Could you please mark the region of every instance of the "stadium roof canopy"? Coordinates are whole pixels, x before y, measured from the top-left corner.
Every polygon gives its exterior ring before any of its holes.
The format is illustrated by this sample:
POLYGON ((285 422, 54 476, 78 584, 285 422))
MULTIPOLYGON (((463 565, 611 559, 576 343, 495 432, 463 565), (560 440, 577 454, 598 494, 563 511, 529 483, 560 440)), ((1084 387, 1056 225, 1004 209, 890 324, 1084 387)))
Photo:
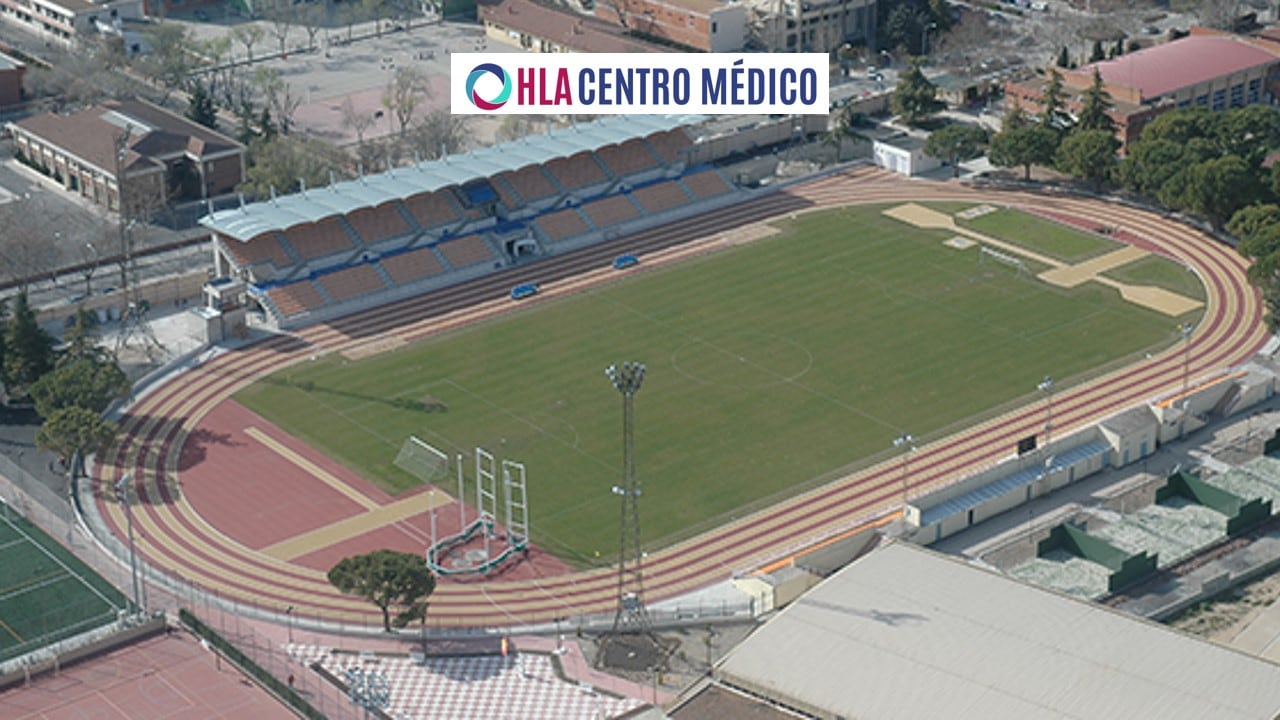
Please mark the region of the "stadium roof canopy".
POLYGON ((265 232, 286 230, 299 224, 317 222, 323 219, 457 185, 588 151, 593 151, 631 139, 699 123, 706 118, 701 115, 633 115, 608 117, 470 151, 333 184, 209 214, 200 219, 201 224, 222 236, 247 241, 265 232))
MULTIPOLYGON (((911 544, 895 542, 872 551, 816 586, 747 638, 719 663, 712 680, 788 707, 822 717, 871 718, 982 718, 986 720, 1130 720, 1135 717, 1168 720, 1270 720, 1280 714, 1280 666, 1115 610, 1044 590, 911 544)), ((674 718, 698 717, 675 710, 674 718)))

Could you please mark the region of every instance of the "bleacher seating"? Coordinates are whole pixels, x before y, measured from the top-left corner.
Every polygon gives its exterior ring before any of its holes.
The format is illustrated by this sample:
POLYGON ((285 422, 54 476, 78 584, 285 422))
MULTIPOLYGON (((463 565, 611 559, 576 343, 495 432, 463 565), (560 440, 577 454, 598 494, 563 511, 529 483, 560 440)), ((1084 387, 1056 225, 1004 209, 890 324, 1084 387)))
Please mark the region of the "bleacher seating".
POLYGON ((632 192, 632 199, 638 202, 647 213, 657 213, 684 205, 691 202, 691 198, 677 182, 668 180, 638 188, 632 192))
POLYGON ((384 256, 380 262, 390 277, 398 284, 403 284, 442 273, 444 269, 435 255, 431 248, 420 248, 411 251, 391 256, 384 256))
POLYGON ((348 267, 338 271, 321 275, 317 280, 335 301, 342 302, 360 296, 386 289, 386 285, 374 266, 370 264, 361 264, 348 267))
POLYGON ((494 257, 488 246, 480 236, 473 234, 454 239, 440 244, 439 249, 449 263, 455 268, 461 268, 483 262, 492 261, 494 257))
POLYGON ((365 208, 359 209, 347 215, 347 219, 365 244, 373 244, 386 239, 408 234, 411 228, 393 204, 388 203, 374 208, 365 208))
POLYGON ((639 213, 625 195, 612 195, 584 204, 581 209, 595 226, 600 229, 619 224, 637 217, 639 213))
POLYGON ((619 178, 635 174, 658 167, 659 163, 658 158, 639 140, 629 140, 619 145, 610 145, 596 152, 598 157, 615 176, 619 178))
POLYGON ((274 233, 264 233, 252 238, 247 242, 241 242, 230 238, 222 239, 222 245, 240 267, 249 267, 258 263, 270 261, 278 268, 282 268, 295 262, 278 239, 274 233))
POLYGON ((724 179, 713 169, 707 169, 682 178, 683 185, 698 199, 704 199, 728 193, 731 189, 724 179))
MULTIPOLYGON (((503 172, 496 177, 500 181, 504 180, 509 183, 524 203, 530 203, 559 194, 552 182, 540 166, 532 165, 523 168, 513 173, 503 172)), ((511 207, 517 207, 520 203, 513 200, 511 207)), ((495 186, 501 188, 501 181, 495 186)))
POLYGON ((559 240, 585 233, 590 230, 587 225, 573 208, 569 208, 539 216, 535 222, 542 230, 550 240, 559 240))
POLYGON ((356 249, 353 241, 341 225, 338 218, 327 218, 317 223, 300 225, 289 229, 284 233, 286 240, 303 261, 326 256, 340 251, 356 249))
POLYGON ((454 206, 449 202, 446 194, 441 192, 434 193, 422 193, 405 200, 405 207, 420 227, 425 229, 458 222, 461 218, 454 206))
POLYGON ((310 282, 305 280, 270 289, 267 294, 284 317, 292 316, 308 310, 319 308, 325 304, 325 300, 321 294, 310 282))
POLYGON ((603 169, 591 153, 579 153, 569 158, 558 158, 546 163, 545 167, 564 189, 571 191, 588 187, 609 181, 603 169))
POLYGON ((674 164, 685 160, 684 150, 693 144, 686 133, 679 129, 676 129, 647 137, 648 142, 665 164, 674 164))

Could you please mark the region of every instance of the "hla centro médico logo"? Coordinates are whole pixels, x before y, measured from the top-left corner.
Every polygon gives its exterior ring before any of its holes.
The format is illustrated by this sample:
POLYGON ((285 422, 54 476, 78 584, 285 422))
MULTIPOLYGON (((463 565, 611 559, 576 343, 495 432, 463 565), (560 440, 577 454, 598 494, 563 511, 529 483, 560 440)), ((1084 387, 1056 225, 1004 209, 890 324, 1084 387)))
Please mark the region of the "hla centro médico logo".
POLYGON ((499 65, 492 63, 483 63, 478 65, 469 73, 466 84, 466 93, 473 105, 483 110, 498 110, 509 100, 512 90, 511 76, 499 65), (481 97, 475 89, 476 82, 487 75, 491 75, 502 83, 502 90, 491 100, 487 100, 481 97))

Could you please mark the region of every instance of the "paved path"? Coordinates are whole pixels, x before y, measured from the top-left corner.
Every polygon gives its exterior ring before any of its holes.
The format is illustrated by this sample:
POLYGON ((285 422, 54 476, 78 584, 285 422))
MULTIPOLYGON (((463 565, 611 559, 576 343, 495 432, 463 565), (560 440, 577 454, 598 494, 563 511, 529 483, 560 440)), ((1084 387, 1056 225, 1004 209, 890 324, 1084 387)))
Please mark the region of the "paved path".
MULTIPOLYGON (((483 304, 510 285, 511 275, 502 275, 311 327, 218 356, 149 393, 121 419, 126 439, 94 469, 98 509, 114 532, 123 536, 124 516, 108 489, 124 472, 132 472, 141 502, 134 511, 135 526, 146 539, 140 550, 149 564, 221 595, 264 608, 296 607, 295 615, 336 623, 367 623, 374 619, 366 603, 335 593, 321 572, 265 555, 229 538, 174 490, 184 443, 206 414, 256 378, 322 352, 341 351, 393 333, 409 340, 443 331, 462 321, 501 313, 510 303, 483 304)), ((879 170, 863 168, 809 182, 780 192, 529 267, 529 271, 556 278, 545 286, 550 294, 574 284, 566 279, 603 266, 601 259, 621 249, 677 248, 689 238, 708 237, 767 217, 828 206, 921 199, 999 203, 1076 215, 1097 225, 1134 227, 1131 243, 1193 267, 1207 286, 1206 315, 1190 339, 1190 367, 1194 376, 1217 371, 1249 358, 1265 341, 1260 300, 1245 279, 1246 262, 1233 251, 1192 228, 1152 213, 1094 200, 972 190, 957 185, 905 180, 879 170)), ((650 555, 646 567, 646 592, 652 603, 725 580, 733 573, 765 563, 863 521, 895 510, 901 499, 901 463, 890 460, 650 555)), ((612 610, 616 573, 603 568, 551 577, 466 584, 442 583, 432 598, 431 618, 442 626, 501 626, 550 621, 553 617, 612 610)), ((1177 389, 1182 383, 1183 346, 1178 346, 1055 395, 1055 431, 1065 433, 1177 389)), ((1042 430, 1043 407, 1035 402, 920 448, 911 465, 911 485, 922 491, 957 480, 972 468, 994 463, 1016 439, 1042 430)))

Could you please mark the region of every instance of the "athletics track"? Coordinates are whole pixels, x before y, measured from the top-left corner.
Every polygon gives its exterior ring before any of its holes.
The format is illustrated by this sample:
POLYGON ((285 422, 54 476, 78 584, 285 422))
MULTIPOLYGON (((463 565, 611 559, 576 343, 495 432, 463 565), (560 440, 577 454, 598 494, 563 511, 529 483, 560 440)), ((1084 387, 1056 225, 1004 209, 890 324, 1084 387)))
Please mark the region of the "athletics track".
MULTIPOLYGON (((219 419, 244 411, 229 396, 261 376, 320 353, 348 350, 389 339, 409 341, 512 307, 504 294, 516 273, 505 272, 449 289, 320 324, 220 355, 148 392, 121 419, 125 440, 94 467, 94 492, 100 515, 117 536, 124 537, 124 514, 107 489, 125 472, 133 473, 140 501, 133 510, 140 554, 151 567, 215 595, 276 612, 293 605, 295 616, 331 623, 375 625, 376 609, 360 600, 340 595, 327 583, 322 567, 333 559, 381 543, 421 552, 425 513, 311 554, 266 553, 268 546, 344 516, 343 503, 377 507, 390 498, 265 422, 257 427, 347 484, 343 492, 314 478, 285 477, 280 465, 256 466, 236 434, 250 418, 219 419)), ((1233 250, 1194 229, 1150 212, 1095 200, 1017 192, 978 191, 957 185, 905 179, 878 169, 858 168, 525 267, 544 283, 544 294, 555 294, 608 278, 601 270, 618 251, 679 256, 719 247, 735 230, 764 219, 825 206, 926 200, 997 203, 1026 208, 1086 227, 1118 227, 1123 240, 1192 267, 1207 287, 1206 314, 1190 340, 1190 372, 1197 377, 1247 361, 1266 341, 1259 296, 1245 281, 1246 262, 1233 250)), ((650 552, 645 567, 645 593, 650 604, 719 582, 864 521, 895 510, 901 499, 901 463, 887 461, 664 549, 650 552)), ((430 621, 437 627, 501 627, 548 622, 557 617, 614 610, 617 572, 612 567, 569 573, 552 558, 535 550, 533 563, 483 582, 441 582, 431 599, 430 621)), ((1183 381, 1183 346, 1178 344, 1163 352, 1054 395, 1054 435, 1062 436, 1116 412, 1177 390, 1183 381)), ((1032 403, 919 448, 910 465, 911 485, 918 492, 955 480, 1006 455, 1017 439, 1043 430, 1043 403, 1032 403)))

